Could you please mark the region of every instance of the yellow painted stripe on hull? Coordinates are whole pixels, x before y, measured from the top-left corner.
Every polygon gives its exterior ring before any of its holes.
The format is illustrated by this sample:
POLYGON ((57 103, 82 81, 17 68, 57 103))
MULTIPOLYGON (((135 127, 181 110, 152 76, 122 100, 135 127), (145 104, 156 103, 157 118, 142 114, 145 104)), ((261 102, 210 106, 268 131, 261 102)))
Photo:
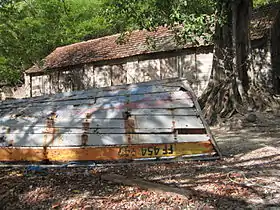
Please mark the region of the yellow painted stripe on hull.
POLYGON ((153 144, 131 145, 114 146, 100 147, 89 146, 85 147, 76 147, 46 148, 48 149, 40 148, 9 147, 0 147, 0 161, 40 161, 48 159, 50 161, 71 161, 110 160, 133 159, 147 158, 164 157, 168 157, 188 155, 195 155, 200 154, 211 153, 215 152, 212 143, 209 141, 205 141, 201 142, 188 142, 168 144, 153 144))

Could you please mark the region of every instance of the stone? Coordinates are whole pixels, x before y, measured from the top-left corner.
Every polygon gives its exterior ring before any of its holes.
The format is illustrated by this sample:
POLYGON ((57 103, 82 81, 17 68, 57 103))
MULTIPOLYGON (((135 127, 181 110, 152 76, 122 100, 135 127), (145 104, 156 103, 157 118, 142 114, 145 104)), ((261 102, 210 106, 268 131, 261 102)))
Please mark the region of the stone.
POLYGON ((246 119, 248 122, 252 122, 252 123, 256 122, 257 118, 256 114, 252 113, 248 113, 250 114, 247 114, 246 119))

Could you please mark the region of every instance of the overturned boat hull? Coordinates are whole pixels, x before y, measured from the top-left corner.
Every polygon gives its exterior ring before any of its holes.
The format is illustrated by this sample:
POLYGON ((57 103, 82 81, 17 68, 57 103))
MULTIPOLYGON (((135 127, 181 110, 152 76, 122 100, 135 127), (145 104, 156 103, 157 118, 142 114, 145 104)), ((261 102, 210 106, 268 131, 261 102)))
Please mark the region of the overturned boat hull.
POLYGON ((42 161, 53 162, 84 161, 135 160, 140 159, 190 157, 198 156, 209 157, 220 156, 218 148, 208 126, 202 117, 199 105, 195 96, 185 79, 171 79, 166 80, 119 86, 64 93, 48 96, 1 102, 0 107, 1 112, 0 129, 0 162, 38 162, 42 161))

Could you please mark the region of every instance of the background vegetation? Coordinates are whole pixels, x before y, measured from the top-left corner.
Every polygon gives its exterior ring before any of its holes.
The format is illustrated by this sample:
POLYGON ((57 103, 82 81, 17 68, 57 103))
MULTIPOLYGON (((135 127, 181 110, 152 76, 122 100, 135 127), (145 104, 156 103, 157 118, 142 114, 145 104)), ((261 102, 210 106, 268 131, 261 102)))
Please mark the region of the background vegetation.
MULTIPOLYGON (((192 40, 195 34, 209 40, 209 28, 215 24, 216 1, 214 0, 148 0, 143 1, 133 0, 129 1, 125 0, 48 0, 2 0, 0 3, 0 84, 7 84, 14 85, 23 82, 22 72, 36 63, 37 63, 57 47, 86 40, 129 30, 140 29, 152 29, 160 25, 164 25, 173 26, 182 22, 185 26, 179 37, 181 41, 192 40)), ((264 0, 254 0, 255 7, 269 3, 274 1, 264 0)))

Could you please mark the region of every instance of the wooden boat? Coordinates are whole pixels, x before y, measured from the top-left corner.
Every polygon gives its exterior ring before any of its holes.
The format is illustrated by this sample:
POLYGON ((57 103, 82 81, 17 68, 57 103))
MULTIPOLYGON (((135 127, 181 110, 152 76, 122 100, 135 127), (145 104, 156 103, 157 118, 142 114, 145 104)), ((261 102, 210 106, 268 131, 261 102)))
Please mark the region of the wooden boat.
POLYGON ((169 80, 156 81, 127 85, 93 89, 25 99, 4 101, 0 105, 0 131, 0 162, 42 162, 97 161, 156 159, 187 157, 216 157, 220 155, 218 148, 208 126, 202 117, 200 108, 196 98, 188 84, 186 79, 167 79, 169 80))

